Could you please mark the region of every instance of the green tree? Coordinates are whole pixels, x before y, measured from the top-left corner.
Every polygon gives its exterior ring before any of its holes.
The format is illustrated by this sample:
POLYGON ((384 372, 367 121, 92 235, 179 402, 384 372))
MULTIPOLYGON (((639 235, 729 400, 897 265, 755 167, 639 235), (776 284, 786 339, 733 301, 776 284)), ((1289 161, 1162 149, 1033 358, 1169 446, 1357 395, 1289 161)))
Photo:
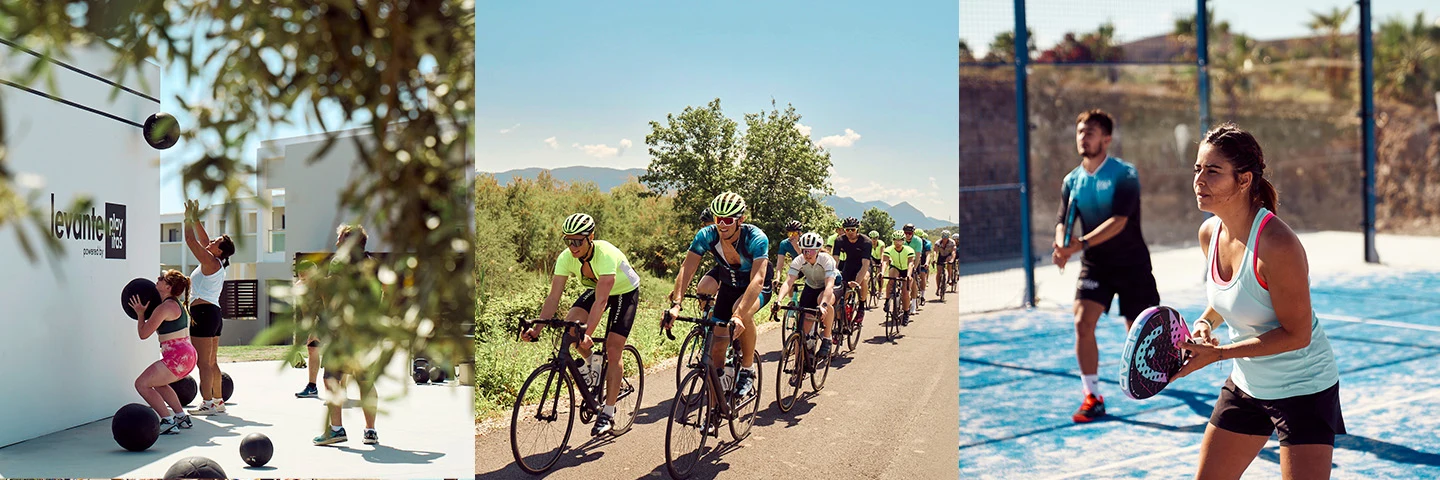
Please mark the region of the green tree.
POLYGON ((977 61, 971 49, 964 40, 959 40, 959 62, 964 63, 972 63, 977 61))
MULTIPOLYGON (((473 3, 463 0, 370 0, 341 3, 278 0, 262 3, 189 0, 58 0, 52 1, 0 0, 0 37, 19 40, 48 58, 34 59, 26 81, 53 81, 48 61, 85 42, 104 41, 117 48, 117 63, 107 75, 124 83, 123 74, 151 62, 183 70, 187 82, 208 82, 206 103, 182 106, 195 121, 181 137, 203 151, 182 170, 184 192, 206 198, 219 194, 229 200, 246 194, 253 168, 241 161, 253 146, 251 133, 301 117, 328 130, 319 113, 323 104, 338 112, 342 123, 362 125, 378 142, 356 141, 359 169, 337 202, 349 221, 381 226, 370 235, 405 254, 369 273, 357 272, 309 285, 307 299, 332 312, 324 325, 302 316, 298 324, 282 321, 264 332, 256 342, 289 340, 294 332, 318 334, 326 358, 349 364, 368 364, 374 373, 395 356, 425 350, 435 359, 460 360, 473 350, 461 330, 473 321, 474 299, 470 190, 466 177, 473 101, 475 32, 473 3), (375 302, 375 286, 386 291, 386 302, 375 302)), ((0 227, 34 209, 13 185, 0 147, 0 227)), ((231 200, 230 221, 240 224, 240 213, 231 200)), ((316 156, 323 155, 337 138, 334 134, 316 156)))
MULTIPOLYGON (((1012 31, 1005 31, 997 34, 988 47, 989 50, 983 60, 985 62, 990 62, 1013 63, 1015 60, 1015 33, 1012 31)), ((1037 50, 1033 31, 1027 27, 1028 39, 1027 46, 1027 50, 1031 59, 1037 50)))
POLYGON ((646 173, 638 180, 656 194, 673 193, 675 214, 687 224, 718 194, 729 191, 743 195, 749 208, 747 223, 755 223, 772 236, 781 231, 785 222, 791 219, 811 220, 831 210, 818 197, 832 193, 827 174, 831 165, 829 155, 796 128, 801 118, 791 104, 782 112, 772 103, 771 111, 745 115, 746 133, 737 133, 737 123, 723 116, 718 98, 703 108, 687 107, 679 116, 667 115, 666 125, 651 121, 652 132, 645 138, 653 158, 646 173))
POLYGON ((888 239, 888 237, 895 229, 895 222, 888 212, 877 207, 871 207, 862 213, 861 224, 861 230, 867 233, 872 230, 879 232, 883 239, 888 239))
POLYGON ((704 107, 686 107, 679 115, 667 114, 665 125, 655 121, 650 122, 651 131, 645 140, 652 159, 645 173, 638 180, 657 194, 674 193, 676 212, 682 217, 695 217, 719 194, 734 188, 733 165, 744 153, 737 122, 725 117, 721 109, 720 99, 716 98, 704 107))
POLYGON ((1423 13, 1417 13, 1412 22, 1407 23, 1403 17, 1392 17, 1381 23, 1376 33, 1374 62, 1376 94, 1413 105, 1421 106, 1433 101, 1433 92, 1440 89, 1440 27, 1427 24, 1423 13))
POLYGON ((747 221, 760 227, 770 236, 783 232, 783 226, 792 218, 813 218, 816 213, 829 213, 834 211, 820 200, 833 192, 827 177, 832 164, 829 153, 796 128, 801 118, 791 104, 781 113, 772 99, 772 110, 765 112, 745 115, 746 131, 743 139, 744 157, 738 164, 735 177, 739 180, 736 191, 744 197, 750 210, 747 221))
POLYGON ((1311 11, 1311 20, 1305 24, 1315 34, 1323 37, 1323 50, 1326 56, 1332 63, 1323 69, 1323 77, 1327 90, 1334 99, 1350 98, 1353 94, 1350 88, 1350 81, 1355 63, 1352 58, 1355 46, 1348 39, 1343 30, 1352 11, 1353 7, 1340 8, 1332 7, 1331 11, 1326 13, 1311 11))

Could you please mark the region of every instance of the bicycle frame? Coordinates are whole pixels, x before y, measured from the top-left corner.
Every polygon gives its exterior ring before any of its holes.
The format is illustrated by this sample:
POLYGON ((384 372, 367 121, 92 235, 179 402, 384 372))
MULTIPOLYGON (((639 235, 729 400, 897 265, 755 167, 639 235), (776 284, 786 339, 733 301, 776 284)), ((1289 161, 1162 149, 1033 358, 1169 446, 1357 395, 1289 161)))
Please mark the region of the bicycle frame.
MULTIPOLYGON (((543 319, 531 321, 520 320, 520 327, 522 331, 532 326, 541 324, 562 329, 562 333, 554 341, 557 347, 550 359, 540 365, 557 367, 570 375, 574 385, 579 390, 581 401, 581 411, 593 414, 600 411, 606 378, 608 374, 608 361, 603 364, 600 374, 602 382, 593 389, 584 380, 585 376, 579 370, 570 348, 578 339, 579 335, 571 335, 565 331, 572 327, 582 330, 586 327, 586 323, 557 319, 543 319)), ((556 379, 551 375, 546 381, 540 404, 544 403, 556 379)), ((603 350, 603 339, 595 342, 601 345, 603 350)), ((619 392, 620 397, 626 392, 619 392)))

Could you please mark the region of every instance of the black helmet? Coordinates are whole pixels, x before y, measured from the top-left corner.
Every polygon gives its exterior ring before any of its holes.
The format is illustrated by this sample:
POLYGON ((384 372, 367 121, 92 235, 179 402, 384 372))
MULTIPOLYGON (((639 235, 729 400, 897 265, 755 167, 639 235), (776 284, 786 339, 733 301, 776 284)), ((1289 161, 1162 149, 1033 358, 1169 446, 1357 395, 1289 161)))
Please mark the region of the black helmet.
POLYGON ((702 210, 699 217, 700 221, 706 223, 714 221, 713 215, 708 207, 707 207, 702 210))
POLYGON ((912 224, 908 223, 904 225, 902 230, 906 233, 911 233, 915 231, 915 226, 912 224))
POLYGON ((847 217, 843 222, 842 227, 847 228, 858 228, 860 225, 860 220, 854 217, 847 217))
POLYGON ((797 220, 792 220, 787 223, 785 227, 785 231, 790 232, 794 232, 803 230, 803 225, 797 220))

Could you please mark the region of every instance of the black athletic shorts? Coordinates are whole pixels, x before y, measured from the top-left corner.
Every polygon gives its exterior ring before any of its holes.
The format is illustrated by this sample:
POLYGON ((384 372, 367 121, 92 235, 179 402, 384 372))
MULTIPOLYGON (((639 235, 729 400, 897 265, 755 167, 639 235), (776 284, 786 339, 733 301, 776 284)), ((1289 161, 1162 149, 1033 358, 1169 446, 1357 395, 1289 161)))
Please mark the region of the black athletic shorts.
POLYGON ((819 302, 823 292, 823 288, 813 288, 806 286, 802 289, 798 307, 803 308, 819 308, 819 302))
POLYGON ((1077 284, 1076 300, 1092 300, 1102 305, 1102 313, 1108 313, 1113 299, 1118 295, 1121 315, 1132 320, 1136 318, 1146 309, 1158 305, 1160 300, 1155 280, 1149 265, 1134 267, 1110 268, 1083 263, 1077 284))
POLYGON ((189 310, 193 322, 190 328, 190 336, 198 338, 220 337, 223 325, 222 312, 218 305, 208 304, 192 304, 189 310))
MULTIPOLYGON (((721 281, 711 315, 713 319, 728 320, 735 316, 735 308, 748 288, 748 284, 738 286, 734 286, 721 281)), ((767 302, 771 294, 767 285, 760 293, 757 305, 762 306, 767 302)))
MULTIPOLYGON (((618 334, 627 338, 632 328, 639 298, 639 288, 622 295, 609 295, 606 306, 609 313, 605 332, 618 334)), ((589 313, 596 300, 594 289, 588 289, 573 303, 572 308, 580 308, 589 313)))
POLYGON ((1213 426, 1232 432, 1249 435, 1269 436, 1276 431, 1281 446, 1321 444, 1334 446, 1336 435, 1346 433, 1338 395, 1339 383, 1317 393, 1274 400, 1256 399, 1241 390, 1228 378, 1222 389, 1209 421, 1213 426))

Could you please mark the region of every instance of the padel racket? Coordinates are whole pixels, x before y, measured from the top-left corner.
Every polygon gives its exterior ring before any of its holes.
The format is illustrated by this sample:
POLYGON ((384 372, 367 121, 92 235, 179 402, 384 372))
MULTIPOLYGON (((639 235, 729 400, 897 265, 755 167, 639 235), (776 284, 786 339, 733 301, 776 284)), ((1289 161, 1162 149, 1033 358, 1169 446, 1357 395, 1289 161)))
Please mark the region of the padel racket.
POLYGON ((1190 334, 1185 320, 1177 310, 1166 306, 1157 306, 1145 310, 1139 316, 1128 333, 1121 364, 1120 381, 1122 389, 1131 399, 1145 399, 1160 393, 1170 382, 1189 358, 1189 352, 1179 348, 1180 343, 1188 341, 1190 334))
POLYGON ((1076 201, 1078 196, 1077 192, 1072 192, 1067 202, 1067 212, 1065 218, 1063 230, 1064 230, 1064 240, 1062 246, 1069 248, 1072 242, 1074 225, 1076 219, 1078 215, 1078 202, 1076 201))

